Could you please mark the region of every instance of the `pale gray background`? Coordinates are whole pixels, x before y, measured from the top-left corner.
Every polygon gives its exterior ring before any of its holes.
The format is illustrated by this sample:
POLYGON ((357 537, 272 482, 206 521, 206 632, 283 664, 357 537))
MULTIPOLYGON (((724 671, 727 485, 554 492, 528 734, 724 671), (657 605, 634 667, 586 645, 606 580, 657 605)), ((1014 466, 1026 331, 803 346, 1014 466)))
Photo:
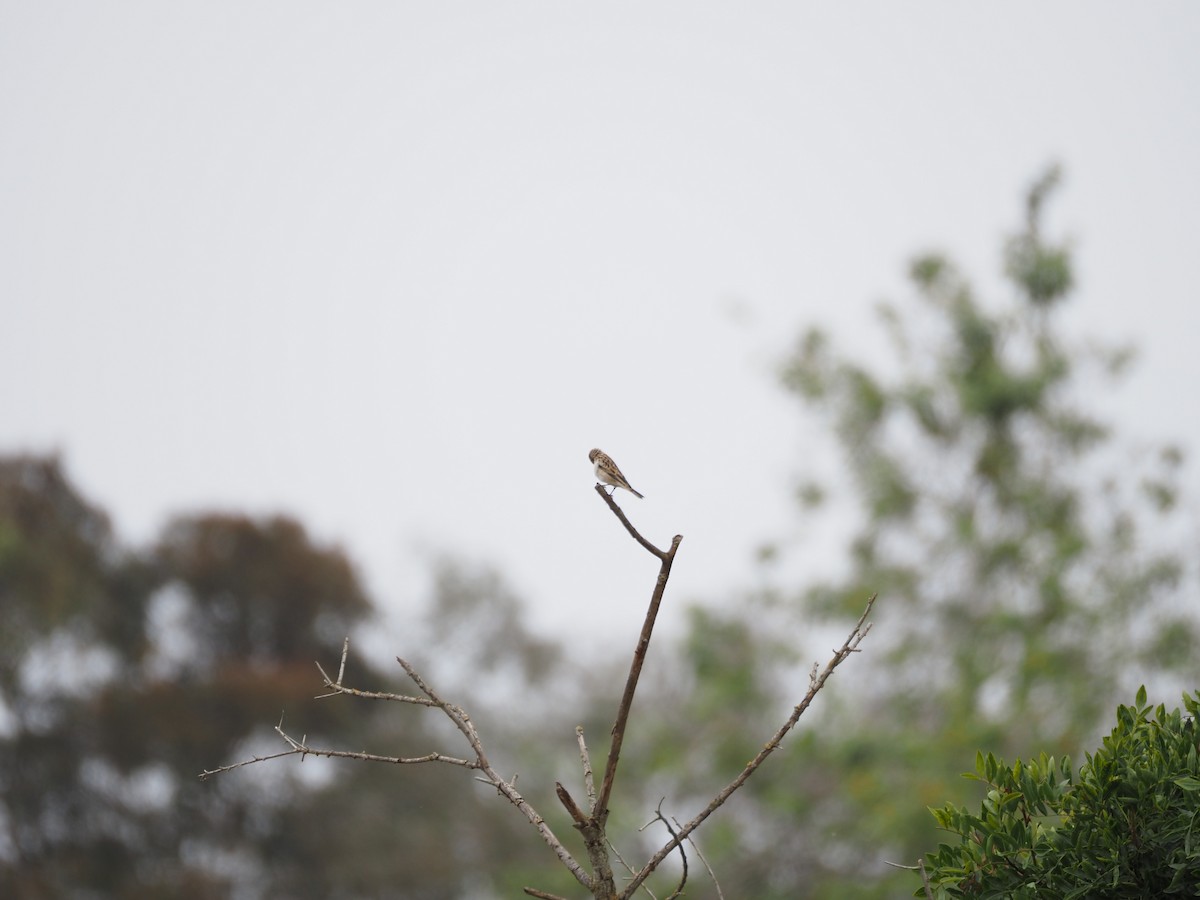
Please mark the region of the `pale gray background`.
POLYGON ((108 508, 125 539, 147 541, 171 512, 205 507, 297 513, 320 539, 344 544, 395 625, 425 602, 430 559, 444 550, 497 564, 531 603, 537 629, 581 637, 590 622, 619 637, 635 632, 655 568, 593 494, 587 450, 605 448, 648 499, 621 501, 653 540, 686 534, 674 581, 677 596, 732 602, 731 588, 753 584, 752 553, 762 539, 792 534, 823 558, 820 535, 796 530, 789 493, 817 444, 774 383, 774 369, 802 324, 824 322, 863 357, 882 347, 869 311, 878 299, 903 297, 905 260, 926 247, 944 248, 986 287, 1000 293, 999 242, 1018 223, 1020 193, 1049 160, 1063 161, 1068 176, 1049 223, 1076 239, 1080 295, 1068 315, 1072 333, 1136 340, 1144 355, 1128 390, 1095 399, 1133 434, 1200 444, 1195 400, 1200 309, 1200 5, 1193 3, 327 3, 38 2, 0 4, 0 450, 60 451, 85 491, 108 508))

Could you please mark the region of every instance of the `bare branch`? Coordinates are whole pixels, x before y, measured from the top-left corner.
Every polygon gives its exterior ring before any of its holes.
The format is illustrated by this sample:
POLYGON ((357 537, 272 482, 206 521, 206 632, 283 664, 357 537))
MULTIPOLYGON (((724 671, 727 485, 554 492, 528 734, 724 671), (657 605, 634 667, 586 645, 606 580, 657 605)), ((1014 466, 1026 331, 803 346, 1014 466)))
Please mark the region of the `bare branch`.
POLYGON ((866 621, 876 598, 873 594, 868 601, 864 611, 841 647, 835 650, 833 656, 813 681, 807 694, 793 710, 789 718, 734 780, 717 794, 704 810, 690 821, 647 862, 621 894, 622 900, 631 896, 639 885, 644 881, 682 840, 686 838, 734 793, 738 790, 778 746, 808 708, 815 696, 838 666, 858 650, 859 645, 871 628, 866 621))
POLYGON ((245 766, 289 756, 296 755, 299 751, 293 749, 277 753, 264 756, 254 756, 248 759, 232 764, 220 767, 210 770, 205 770, 199 773, 199 778, 204 781, 213 776, 227 772, 245 766))
MULTIPOLYGON (((660 570, 634 654, 612 732, 612 741, 600 790, 593 812, 593 818, 600 819, 606 815, 629 715, 657 616, 676 552, 682 540, 682 535, 676 535, 672 540, 671 549, 664 554, 658 554, 661 560, 660 570)), ((617 510, 607 493, 601 490, 600 494, 617 510)), ((619 517, 624 521, 624 517, 618 512, 619 517)))
POLYGON ((338 676, 336 684, 340 686, 343 682, 345 667, 348 654, 349 644, 348 634, 344 639, 343 649, 339 666, 338 676))
POLYGON ((565 787, 560 783, 556 781, 555 786, 557 795, 561 803, 578 826, 586 826, 588 823, 588 818, 578 806, 565 787))
POLYGON ((346 695, 366 699, 392 701, 434 708, 438 705, 427 698, 383 692, 361 690, 345 686, 331 680, 319 662, 317 667, 320 671, 323 679, 324 685, 331 690, 327 693, 317 695, 315 699, 323 699, 339 695, 346 695))
POLYGON ((304 739, 296 740, 276 725, 276 730, 289 746, 289 750, 265 756, 255 756, 237 763, 202 772, 199 777, 203 780, 215 775, 248 765, 289 756, 300 755, 302 759, 308 755, 330 758, 343 758, 400 765, 438 762, 473 769, 479 768, 478 762, 448 756, 435 752, 418 757, 390 757, 358 751, 333 750, 308 746, 304 739))
POLYGON ((584 887, 591 890, 593 880, 566 849, 546 823, 543 817, 527 802, 515 788, 515 779, 508 783, 495 772, 487 758, 478 734, 465 710, 442 699, 424 680, 407 660, 397 657, 397 661, 425 696, 448 717, 465 737, 475 753, 477 766, 495 788, 523 813, 560 860, 584 887))
MULTIPOLYGON (((597 491, 633 538, 660 561, 660 567, 611 732, 611 743, 599 791, 582 726, 575 728, 589 809, 585 813, 562 784, 555 782, 556 794, 582 836, 592 871, 590 875, 569 853, 537 811, 516 790, 517 775, 506 781, 493 769, 476 728, 464 708, 442 698, 404 658, 395 658, 423 696, 361 690, 344 685, 350 640, 345 638, 336 679, 331 678, 318 661, 317 666, 328 692, 319 696, 325 698, 343 694, 373 700, 384 700, 440 709, 470 745, 475 759, 452 757, 436 752, 417 757, 392 757, 362 752, 309 747, 306 735, 297 741, 282 729, 282 717, 276 730, 290 748, 283 752, 246 760, 200 773, 202 779, 247 765, 292 755, 355 759, 396 764, 443 763, 479 771, 478 781, 490 785, 521 811, 580 884, 594 896, 614 900, 618 897, 609 860, 610 849, 632 875, 619 897, 624 900, 641 890, 654 897, 645 880, 677 848, 682 860, 682 874, 678 885, 666 900, 682 897, 690 872, 684 841, 690 842, 712 878, 720 898, 724 898, 714 872, 690 835, 740 788, 791 731, 835 669, 855 651, 871 627, 865 622, 875 600, 873 596, 851 633, 822 670, 813 665, 808 692, 777 732, 731 783, 717 793, 705 809, 685 825, 661 814, 662 799, 657 806, 655 821, 662 821, 671 839, 637 872, 627 865, 606 835, 608 810, 632 706, 665 590, 683 536, 675 534, 667 551, 655 547, 636 530, 610 495, 598 484, 597 491)), ((526 886, 524 894, 546 900, 564 900, 553 894, 526 886)))
POLYGON ((925 893, 928 900, 934 900, 934 895, 928 875, 926 871, 923 858, 918 860, 918 867, 922 880, 925 893))
POLYGON ((397 657, 397 661, 425 696, 419 697, 354 689, 342 684, 350 641, 344 640, 337 681, 331 679, 318 661, 317 666, 330 693, 322 696, 342 694, 375 700, 387 700, 440 709, 454 724, 466 739, 475 755, 475 760, 462 759, 435 752, 418 757, 390 757, 359 751, 333 750, 308 746, 306 735, 297 741, 282 729, 282 717, 275 729, 291 749, 280 753, 261 757, 257 756, 234 764, 204 771, 199 775, 202 779, 258 762, 296 755, 303 759, 309 755, 331 758, 342 758, 396 764, 411 764, 438 762, 480 771, 484 777, 477 779, 492 786, 522 812, 565 866, 586 889, 592 890, 593 880, 561 843, 542 817, 516 790, 516 775, 508 782, 497 774, 490 764, 477 731, 464 709, 442 699, 424 680, 408 662, 397 657))
POLYGON ((590 814, 595 815, 596 792, 593 769, 584 737, 583 725, 578 725, 576 729, 577 740, 579 747, 586 794, 589 804, 590 814))
POLYGON ((594 489, 603 498, 610 508, 637 542, 650 552, 661 560, 665 559, 668 553, 673 553, 673 549, 669 551, 663 551, 657 548, 640 534, 630 522, 609 492, 605 490, 603 485, 597 484, 594 489))

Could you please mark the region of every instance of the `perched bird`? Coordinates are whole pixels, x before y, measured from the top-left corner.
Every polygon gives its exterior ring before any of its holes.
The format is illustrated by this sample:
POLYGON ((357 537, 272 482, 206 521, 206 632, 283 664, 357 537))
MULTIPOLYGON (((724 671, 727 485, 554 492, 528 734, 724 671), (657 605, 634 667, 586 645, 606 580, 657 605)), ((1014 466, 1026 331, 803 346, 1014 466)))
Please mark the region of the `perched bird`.
POLYGON ((598 449, 593 449, 588 453, 589 460, 593 462, 595 474, 598 481, 604 484, 613 486, 614 492, 617 487, 624 488, 639 498, 643 498, 642 494, 633 489, 611 457, 598 449))

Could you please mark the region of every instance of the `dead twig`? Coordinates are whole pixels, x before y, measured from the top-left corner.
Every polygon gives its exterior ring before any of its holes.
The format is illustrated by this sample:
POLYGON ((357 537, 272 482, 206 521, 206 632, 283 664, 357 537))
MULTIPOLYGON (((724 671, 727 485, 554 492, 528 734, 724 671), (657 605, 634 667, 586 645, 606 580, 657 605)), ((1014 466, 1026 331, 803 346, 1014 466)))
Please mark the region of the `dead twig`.
POLYGON ((525 815, 527 819, 538 831, 546 843, 585 888, 592 890, 593 880, 565 848, 541 816, 515 789, 515 776, 512 782, 507 782, 494 771, 485 753, 480 737, 465 710, 442 699, 424 680, 407 660, 397 657, 397 661, 416 685, 454 724, 467 740, 476 754, 477 767, 494 787, 525 815))
POLYGON ((620 507, 609 492, 605 490, 603 485, 597 484, 594 488, 598 494, 603 497, 610 508, 634 539, 646 549, 661 560, 665 558, 668 553, 673 553, 673 549, 669 551, 660 550, 640 534, 629 521, 620 507))
POLYGON ((308 755, 330 758, 344 758, 400 765, 438 762, 469 768, 478 768, 478 762, 452 757, 435 752, 418 757, 393 757, 367 753, 362 751, 346 751, 312 747, 308 745, 306 734, 299 741, 286 733, 282 727, 283 715, 274 729, 292 749, 286 751, 261 757, 256 755, 246 760, 202 772, 199 777, 204 780, 216 775, 249 765, 289 756, 299 755, 302 761, 308 755))
POLYGON ((934 900, 934 895, 928 875, 926 871, 923 858, 918 860, 918 867, 922 880, 925 893, 928 900, 934 900))
MULTIPOLYGON (((681 841, 678 846, 682 862, 682 872, 680 881, 676 888, 665 900, 674 900, 683 895, 683 890, 688 878, 688 860, 681 841)), ((638 831, 643 831, 656 821, 661 821, 673 839, 677 833, 671 824, 661 812, 661 804, 665 801, 665 797, 660 799, 656 809, 656 818, 638 831)))
POLYGON ((661 560, 660 569, 635 651, 612 731, 612 740, 603 778, 592 816, 598 820, 606 816, 628 720, 634 697, 675 555, 682 540, 682 535, 674 535, 669 552, 658 551, 642 539, 624 517, 610 496, 604 490, 598 490, 636 538, 650 549, 661 560))
POLYGON ((588 818, 578 806, 565 787, 560 782, 555 782, 556 793, 560 802, 574 821, 578 827, 582 827, 588 825, 588 818))
POLYGON ((591 760, 584 736, 583 726, 579 724, 576 728, 577 743, 579 747, 584 780, 585 790, 591 813, 595 814, 596 790, 591 760))
POLYGON ((612 730, 610 748, 600 788, 592 802, 591 815, 586 825, 577 825, 585 840, 593 870, 593 896, 604 897, 615 896, 615 886, 608 851, 609 843, 606 836, 608 809, 632 704, 675 555, 682 540, 681 534, 674 536, 669 550, 663 552, 640 535, 611 496, 598 485, 597 491, 635 540, 660 560, 660 568, 631 664, 612 730))
POLYGON ((349 636, 344 639, 337 680, 331 679, 319 661, 315 661, 316 666, 321 674, 325 687, 330 689, 328 693, 317 695, 315 699, 322 699, 339 695, 348 695, 365 699, 393 701, 429 707, 437 706, 431 699, 383 692, 361 690, 345 686, 343 680, 349 646, 349 636))
MULTIPOLYGON (((635 871, 622 856, 610 839, 607 842, 609 848, 625 870, 632 876, 636 874, 635 871)), ((647 893, 653 900, 657 900, 656 896, 650 889, 644 881, 640 888, 647 893)))
MULTIPOLYGON (((454 757, 436 752, 417 757, 391 757, 359 751, 338 750, 309 746, 306 735, 297 741, 282 729, 282 717, 275 730, 290 747, 287 751, 266 756, 256 756, 233 764, 202 772, 199 776, 204 779, 241 767, 287 756, 299 755, 302 761, 307 755, 397 764, 445 763, 479 771, 483 776, 477 779, 492 786, 522 812, 547 844, 584 888, 592 891, 593 879, 571 855, 539 814, 516 789, 516 776, 507 782, 491 766, 480 738, 469 716, 463 708, 441 698, 406 660, 397 657, 397 661, 425 697, 419 697, 357 690, 343 684, 349 642, 348 638, 344 641, 337 679, 331 679, 318 662, 318 668, 330 693, 322 696, 342 694, 376 700, 388 700, 439 709, 450 719, 467 741, 475 755, 474 760, 454 757)), ((579 810, 579 816, 586 821, 587 817, 579 810)))
MULTIPOLYGON (((718 896, 718 900, 724 900, 724 896, 715 873, 693 838, 690 836, 686 839, 692 846, 708 873, 712 879, 718 896)), ((677 828, 682 828, 682 826, 675 817, 671 817, 677 828)))

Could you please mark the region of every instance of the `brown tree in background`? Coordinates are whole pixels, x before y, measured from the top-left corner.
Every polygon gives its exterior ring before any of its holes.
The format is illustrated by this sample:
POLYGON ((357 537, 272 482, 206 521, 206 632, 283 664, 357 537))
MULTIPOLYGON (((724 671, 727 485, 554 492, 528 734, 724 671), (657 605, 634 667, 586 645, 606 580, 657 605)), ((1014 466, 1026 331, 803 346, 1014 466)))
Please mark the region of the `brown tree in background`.
MULTIPOLYGON (((341 552, 314 546, 298 523, 284 518, 257 520, 227 515, 182 517, 169 525, 160 544, 143 553, 126 550, 116 542, 106 515, 79 495, 55 459, 25 456, 0 460, 0 702, 5 724, 0 734, 0 896, 23 898, 75 896, 82 892, 113 897, 226 896, 234 883, 261 880, 276 863, 259 838, 275 832, 294 788, 282 780, 273 796, 236 787, 216 791, 195 785, 194 768, 260 740, 261 722, 308 696, 312 657, 336 651, 341 635, 370 613, 370 606, 341 552)), ((309 726, 315 731, 358 727, 330 706, 313 706, 309 726)))

